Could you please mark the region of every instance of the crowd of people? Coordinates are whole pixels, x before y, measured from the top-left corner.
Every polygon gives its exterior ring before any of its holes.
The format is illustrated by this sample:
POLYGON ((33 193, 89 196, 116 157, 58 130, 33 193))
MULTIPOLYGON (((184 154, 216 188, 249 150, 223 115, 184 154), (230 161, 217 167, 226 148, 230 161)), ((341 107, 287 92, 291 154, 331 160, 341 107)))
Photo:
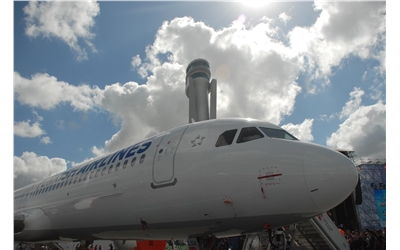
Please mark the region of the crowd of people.
MULTIPOLYGON (((100 245, 95 245, 91 244, 87 249, 88 250, 102 250, 102 246, 100 245)), ((75 250, 78 250, 83 249, 81 245, 78 243, 75 248, 75 250)), ((109 244, 109 248, 106 249, 108 250, 114 250, 114 246, 111 244, 109 244)))
POLYGON ((386 250, 386 235, 385 231, 379 230, 374 231, 368 229, 364 231, 355 230, 353 231, 349 229, 344 231, 342 227, 339 227, 339 230, 346 239, 350 246, 351 250, 386 250))

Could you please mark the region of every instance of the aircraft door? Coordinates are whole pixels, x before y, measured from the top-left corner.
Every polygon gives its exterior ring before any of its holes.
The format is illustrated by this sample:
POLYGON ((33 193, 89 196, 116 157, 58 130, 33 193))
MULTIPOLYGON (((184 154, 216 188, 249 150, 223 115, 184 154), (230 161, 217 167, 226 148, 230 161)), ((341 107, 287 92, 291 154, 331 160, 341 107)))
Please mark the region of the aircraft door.
POLYGON ((165 134, 158 146, 155 153, 153 161, 153 169, 152 173, 153 177, 153 183, 151 184, 152 188, 159 188, 167 186, 175 185, 177 181, 174 177, 174 164, 175 154, 181 139, 184 133, 188 126, 184 126, 172 130, 165 134))

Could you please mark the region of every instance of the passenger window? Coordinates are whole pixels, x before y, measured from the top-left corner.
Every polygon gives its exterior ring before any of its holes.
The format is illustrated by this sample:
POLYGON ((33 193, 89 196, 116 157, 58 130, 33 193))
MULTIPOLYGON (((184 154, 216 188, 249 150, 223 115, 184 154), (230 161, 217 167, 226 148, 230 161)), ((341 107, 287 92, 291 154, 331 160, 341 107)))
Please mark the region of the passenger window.
POLYGON ((95 177, 97 177, 99 175, 100 171, 100 170, 99 168, 96 172, 95 177))
POLYGON ((105 171, 106 173, 106 168, 104 167, 101 174, 104 175, 105 171))
POLYGON ((94 176, 95 170, 93 170, 90 174, 89 179, 90 179, 94 176))
POLYGON ((260 127, 260 128, 264 134, 271 138, 287 139, 290 140, 298 140, 297 138, 290 134, 286 131, 282 129, 274 129, 270 128, 260 127))
POLYGON ((131 167, 133 167, 134 166, 136 161, 136 157, 134 157, 131 162, 131 167))
POLYGON ((118 162, 115 168, 115 171, 119 171, 118 170, 120 166, 120 162, 118 162))
POLYGON ((109 168, 108 173, 112 173, 111 172, 113 168, 113 165, 112 164, 109 168))
POLYGON ((242 129, 237 140, 237 143, 242 143, 254 140, 261 138, 265 137, 264 136, 256 127, 245 127, 247 128, 242 128, 242 129))
POLYGON ((86 173, 84 179, 85 181, 88 177, 89 173, 86 173))
POLYGON ((230 130, 226 131, 220 135, 215 145, 217 147, 225 146, 227 145, 231 145, 236 134, 237 130, 238 129, 232 129, 234 130, 230 130))
POLYGON ((140 158, 140 164, 142 164, 144 162, 145 158, 145 154, 143 154, 140 158))
POLYGON ((123 165, 124 170, 127 166, 128 162, 128 160, 125 160, 124 164, 123 165))

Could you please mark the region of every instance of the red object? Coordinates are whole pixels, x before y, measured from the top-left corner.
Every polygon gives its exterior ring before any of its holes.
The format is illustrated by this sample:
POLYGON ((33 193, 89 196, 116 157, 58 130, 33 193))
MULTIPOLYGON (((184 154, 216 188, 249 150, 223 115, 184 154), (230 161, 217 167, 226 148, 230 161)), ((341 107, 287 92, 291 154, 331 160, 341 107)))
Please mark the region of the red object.
POLYGON ((264 223, 264 229, 271 229, 271 225, 267 224, 269 223, 264 223))
POLYGON ((274 174, 268 175, 257 177, 258 179, 269 178, 280 176, 282 176, 282 173, 278 173, 280 174, 274 174))
POLYGON ((228 205, 232 205, 234 203, 228 200, 226 200, 225 199, 224 204, 228 205))
POLYGON ((135 247, 135 250, 165 250, 166 245, 166 241, 164 240, 138 240, 137 242, 136 240, 137 247, 135 247))

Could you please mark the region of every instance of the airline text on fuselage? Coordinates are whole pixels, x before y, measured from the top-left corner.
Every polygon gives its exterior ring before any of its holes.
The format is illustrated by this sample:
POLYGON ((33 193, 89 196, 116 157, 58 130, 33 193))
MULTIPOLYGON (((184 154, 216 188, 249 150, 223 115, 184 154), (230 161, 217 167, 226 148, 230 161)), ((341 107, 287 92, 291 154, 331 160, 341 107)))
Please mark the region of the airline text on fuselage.
POLYGON ((142 154, 151 146, 152 142, 151 141, 147 141, 143 143, 138 143, 128 147, 115 152, 112 154, 106 156, 94 161, 90 162, 86 164, 81 167, 77 167, 63 173, 57 177, 50 180, 45 181, 37 188, 41 188, 51 183, 50 185, 56 182, 63 181, 71 177, 77 176, 81 174, 84 174, 92 170, 99 169, 103 167, 113 163, 118 160, 119 161, 127 158, 132 157, 136 154, 142 154))

